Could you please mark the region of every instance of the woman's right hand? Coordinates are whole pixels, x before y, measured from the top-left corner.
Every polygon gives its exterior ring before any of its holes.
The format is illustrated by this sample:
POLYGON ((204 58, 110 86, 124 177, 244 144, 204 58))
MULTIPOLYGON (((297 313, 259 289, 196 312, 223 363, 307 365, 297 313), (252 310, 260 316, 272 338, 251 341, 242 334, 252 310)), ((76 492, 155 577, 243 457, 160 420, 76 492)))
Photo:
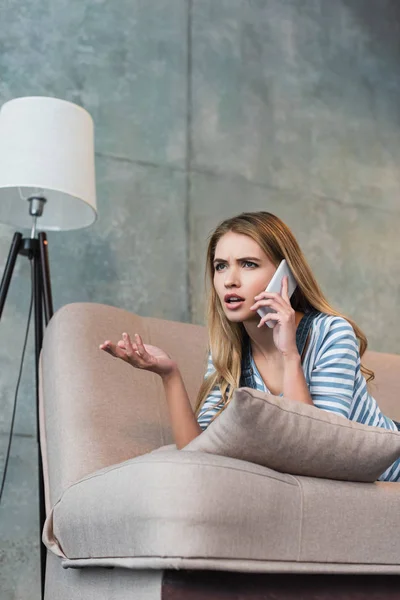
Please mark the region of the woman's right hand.
POLYGON ((110 354, 114 357, 119 358, 132 365, 133 367, 154 372, 162 377, 170 375, 177 367, 176 363, 162 350, 155 346, 144 344, 139 334, 135 334, 135 341, 133 344, 128 333, 123 333, 122 338, 116 345, 109 340, 100 345, 100 349, 110 354))

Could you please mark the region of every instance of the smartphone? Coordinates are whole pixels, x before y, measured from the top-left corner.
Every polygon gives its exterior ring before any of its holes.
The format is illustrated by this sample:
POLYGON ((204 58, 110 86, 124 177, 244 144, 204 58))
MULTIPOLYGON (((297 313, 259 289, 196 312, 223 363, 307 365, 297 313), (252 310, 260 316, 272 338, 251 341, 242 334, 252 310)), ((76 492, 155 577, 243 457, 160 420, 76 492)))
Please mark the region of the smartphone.
MULTIPOLYGON (((290 299, 295 290, 297 286, 296 281, 285 259, 283 259, 279 265, 276 271, 267 287, 265 291, 270 292, 281 293, 281 288, 283 277, 288 276, 288 295, 290 299)), ((262 317, 271 312, 275 313, 276 312, 273 308, 269 307, 262 307, 257 310, 258 314, 262 317)), ((267 321, 266 325, 273 329, 276 323, 275 321, 267 321)))

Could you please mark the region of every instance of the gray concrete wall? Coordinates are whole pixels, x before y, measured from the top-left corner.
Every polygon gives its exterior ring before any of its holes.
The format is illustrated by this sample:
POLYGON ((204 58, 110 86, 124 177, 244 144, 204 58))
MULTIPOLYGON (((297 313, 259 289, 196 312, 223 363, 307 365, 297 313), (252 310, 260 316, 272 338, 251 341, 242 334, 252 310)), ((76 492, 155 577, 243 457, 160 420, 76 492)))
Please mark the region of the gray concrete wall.
MULTIPOLYGON (((369 338, 371 349, 400 353, 397 313, 400 298, 399 269, 400 102, 400 11, 395 0, 123 0, 116 2, 51 0, 8 0, 0 9, 0 104, 16 96, 51 95, 82 104, 93 116, 96 129, 96 161, 99 220, 88 230, 48 235, 55 308, 72 301, 92 301, 117 305, 141 314, 203 323, 203 256, 208 235, 219 220, 245 210, 270 210, 285 220, 294 231, 326 294, 337 308, 356 319, 369 338)), ((36 598, 38 583, 35 416, 33 386, 33 345, 30 339, 21 386, 9 473, 0 514, 0 595, 3 600, 36 598)), ((29 302, 30 276, 28 260, 19 258, 0 328, 0 460, 3 464, 29 302)), ((0 225, 0 269, 1 273, 14 229, 0 225)))

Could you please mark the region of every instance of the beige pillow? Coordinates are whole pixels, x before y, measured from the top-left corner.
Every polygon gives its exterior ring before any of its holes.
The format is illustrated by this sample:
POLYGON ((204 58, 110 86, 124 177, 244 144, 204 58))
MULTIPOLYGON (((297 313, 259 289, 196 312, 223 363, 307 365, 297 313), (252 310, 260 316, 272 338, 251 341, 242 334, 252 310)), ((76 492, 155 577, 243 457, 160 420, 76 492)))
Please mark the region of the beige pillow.
POLYGON ((183 451, 199 451, 236 458, 259 464, 281 472, 315 477, 364 482, 373 482, 400 456, 400 433, 361 424, 309 405, 249 388, 238 388, 234 393, 230 404, 208 427, 205 431, 186 446, 183 451))

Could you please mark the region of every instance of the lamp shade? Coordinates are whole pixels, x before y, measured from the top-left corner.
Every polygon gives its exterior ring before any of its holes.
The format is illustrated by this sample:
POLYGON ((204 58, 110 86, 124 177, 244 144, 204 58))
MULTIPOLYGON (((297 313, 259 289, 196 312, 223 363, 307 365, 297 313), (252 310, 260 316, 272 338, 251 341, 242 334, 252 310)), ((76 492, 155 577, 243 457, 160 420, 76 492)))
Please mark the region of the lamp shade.
POLYGON ((92 118, 86 110, 70 102, 50 97, 24 97, 14 99, 3 104, 0 110, 0 222, 24 228, 30 228, 32 224, 27 198, 34 196, 43 196, 46 200, 43 213, 37 220, 37 230, 69 230, 90 226, 96 219, 95 167, 94 162, 94 130, 92 118))

